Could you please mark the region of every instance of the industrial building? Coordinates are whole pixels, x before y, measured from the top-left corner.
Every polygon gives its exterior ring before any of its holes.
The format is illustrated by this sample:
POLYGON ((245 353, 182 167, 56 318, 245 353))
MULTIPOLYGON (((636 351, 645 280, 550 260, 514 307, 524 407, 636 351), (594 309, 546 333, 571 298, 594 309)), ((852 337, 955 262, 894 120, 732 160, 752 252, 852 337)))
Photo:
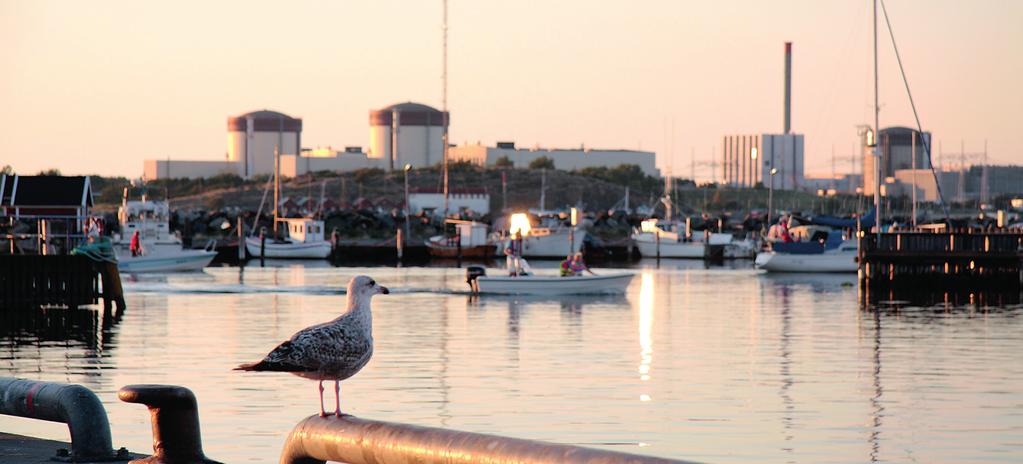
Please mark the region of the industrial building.
MULTIPOLYGON (((897 171, 903 170, 922 169, 929 171, 931 167, 930 158, 931 134, 904 127, 888 127, 880 130, 877 141, 880 157, 880 163, 882 179, 897 177, 897 171)), ((876 169, 872 151, 873 133, 868 129, 861 132, 861 148, 863 152, 863 192, 868 196, 873 196, 876 169)), ((910 172, 901 177, 911 176, 910 172)))
POLYGON ((227 119, 227 144, 226 159, 222 161, 204 161, 168 159, 161 160, 155 159, 145 160, 143 178, 148 180, 164 178, 187 178, 210 177, 223 174, 234 174, 247 178, 257 175, 273 173, 275 148, 282 154, 291 154, 300 153, 302 120, 274 111, 263 109, 227 119))
POLYGON ((736 187, 754 187, 760 185, 785 190, 794 190, 805 188, 804 183, 804 135, 791 133, 791 71, 792 51, 791 42, 785 42, 783 120, 783 134, 735 135, 727 135, 723 137, 722 153, 723 181, 725 185, 736 187))
MULTIPOLYGON (((453 188, 449 190, 447 206, 450 211, 466 212, 470 211, 482 215, 490 214, 490 196, 485 188, 453 188)), ((411 188, 408 199, 410 214, 417 214, 423 213, 430 215, 443 209, 445 204, 443 190, 435 188, 420 188, 411 188)))
MULTIPOLYGON (((280 150, 280 172, 283 177, 293 177, 317 171, 341 172, 367 168, 403 169, 406 164, 419 168, 441 164, 444 156, 444 135, 450 115, 429 106, 412 102, 404 102, 369 112, 369 148, 364 152, 360 146, 349 146, 340 151, 328 148, 301 149, 302 120, 276 111, 262 110, 228 118, 227 155, 224 160, 195 161, 166 158, 145 160, 143 178, 147 180, 170 178, 194 178, 233 174, 246 178, 274 173, 274 149, 280 150)), ((481 166, 493 166, 500 157, 508 157, 516 167, 527 167, 535 158, 546 157, 552 159, 557 169, 574 170, 590 167, 613 167, 623 164, 637 164, 646 175, 660 176, 654 152, 626 150, 566 149, 518 149, 510 142, 501 142, 495 147, 486 147, 480 144, 449 148, 450 159, 472 162, 481 166)))
POLYGON ((240 168, 239 175, 246 178, 256 175, 274 173, 274 153, 277 148, 281 154, 295 154, 301 152, 301 142, 302 120, 275 111, 261 110, 228 119, 228 136, 227 161, 239 164, 240 168))
POLYGON ((773 181, 773 188, 785 190, 793 190, 804 188, 804 136, 800 134, 760 134, 756 135, 727 135, 723 137, 723 172, 725 184, 734 187, 770 186, 772 169, 776 169, 773 181))
POLYGON ((446 124, 450 123, 449 114, 419 103, 408 102, 391 105, 379 110, 370 111, 369 118, 370 129, 369 158, 382 161, 382 167, 389 169, 402 169, 407 163, 415 168, 430 166, 442 162, 444 154, 444 135, 446 124))
POLYGON ((614 167, 624 164, 637 165, 647 175, 659 177, 660 173, 656 166, 656 155, 652 152, 618 149, 597 149, 583 148, 573 149, 533 148, 529 149, 516 148, 514 142, 498 142, 493 148, 479 143, 448 148, 450 160, 468 162, 481 166, 495 166, 498 160, 506 157, 517 168, 527 168, 532 161, 542 157, 551 158, 556 169, 567 170, 576 170, 592 167, 614 167))
POLYGON ((299 155, 289 154, 281 155, 281 177, 293 177, 319 171, 337 171, 344 172, 367 168, 384 168, 382 160, 371 158, 357 146, 350 146, 339 152, 331 148, 303 149, 299 155))

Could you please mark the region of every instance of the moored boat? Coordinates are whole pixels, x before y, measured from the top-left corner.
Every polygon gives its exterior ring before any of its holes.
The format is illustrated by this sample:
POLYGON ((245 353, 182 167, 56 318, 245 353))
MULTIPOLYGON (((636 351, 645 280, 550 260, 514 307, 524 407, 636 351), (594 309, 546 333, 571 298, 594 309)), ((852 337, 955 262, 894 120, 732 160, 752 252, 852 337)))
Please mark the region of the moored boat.
POLYGON ((446 223, 454 226, 455 231, 454 235, 441 235, 430 237, 425 243, 428 252, 431 256, 439 258, 475 258, 486 259, 496 255, 496 245, 488 239, 487 225, 483 223, 472 221, 453 220, 449 219, 446 223))
POLYGON ((256 236, 247 237, 245 243, 246 249, 250 257, 258 257, 292 259, 325 259, 331 254, 331 242, 324 240, 324 226, 323 221, 307 218, 282 218, 277 221, 286 225, 287 237, 280 239, 267 238, 264 246, 260 237, 256 236))
POLYGON ((169 231, 169 205, 163 201, 149 201, 143 196, 142 201, 128 201, 126 193, 118 212, 121 234, 114 237, 113 248, 117 258, 119 271, 129 273, 158 272, 177 272, 198 271, 209 265, 217 254, 211 246, 204 249, 183 249, 180 238, 169 231), (141 253, 133 256, 130 246, 132 238, 137 232, 141 253))
POLYGON ((647 219, 641 223, 641 227, 633 231, 632 238, 642 257, 651 257, 690 259, 719 258, 751 258, 753 246, 750 240, 737 241, 731 234, 705 231, 696 233, 686 232, 686 226, 684 222, 665 221, 656 219, 647 219))
POLYGON ((771 272, 807 272, 811 273, 856 272, 858 268, 856 260, 857 252, 857 244, 855 240, 844 240, 840 233, 816 226, 801 226, 793 229, 792 235, 805 240, 791 242, 769 242, 767 250, 758 254, 755 261, 755 267, 771 272), (805 241, 807 235, 811 238, 805 241))

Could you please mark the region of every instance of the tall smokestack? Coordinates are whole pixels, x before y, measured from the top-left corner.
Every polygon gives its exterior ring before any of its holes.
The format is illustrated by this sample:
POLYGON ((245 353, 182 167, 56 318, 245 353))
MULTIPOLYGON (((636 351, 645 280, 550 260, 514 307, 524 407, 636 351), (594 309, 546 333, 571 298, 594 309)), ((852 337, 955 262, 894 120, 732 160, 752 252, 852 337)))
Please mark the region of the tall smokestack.
POLYGON ((784 134, 789 134, 791 131, 791 42, 785 42, 785 66, 784 89, 784 134))

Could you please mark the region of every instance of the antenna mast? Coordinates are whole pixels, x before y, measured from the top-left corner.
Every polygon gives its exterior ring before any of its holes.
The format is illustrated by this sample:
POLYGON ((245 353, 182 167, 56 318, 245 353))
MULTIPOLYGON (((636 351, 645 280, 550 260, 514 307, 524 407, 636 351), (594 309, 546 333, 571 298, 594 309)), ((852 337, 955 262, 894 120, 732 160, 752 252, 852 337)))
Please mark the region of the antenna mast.
POLYGON ((873 140, 874 146, 872 152, 874 163, 873 169, 875 178, 874 193, 875 223, 875 231, 879 245, 881 230, 881 215, 882 217, 880 194, 881 177, 882 172, 881 167, 879 139, 879 134, 878 61, 877 38, 877 4, 878 0, 873 0, 873 33, 874 63, 874 135, 873 140))
POLYGON ((442 31, 443 35, 442 70, 442 103, 443 133, 442 137, 443 147, 443 184, 444 206, 444 215, 447 216, 449 205, 449 185, 448 162, 448 127, 447 88, 447 33, 448 29, 447 20, 447 0, 442 0, 443 6, 443 20, 442 31))

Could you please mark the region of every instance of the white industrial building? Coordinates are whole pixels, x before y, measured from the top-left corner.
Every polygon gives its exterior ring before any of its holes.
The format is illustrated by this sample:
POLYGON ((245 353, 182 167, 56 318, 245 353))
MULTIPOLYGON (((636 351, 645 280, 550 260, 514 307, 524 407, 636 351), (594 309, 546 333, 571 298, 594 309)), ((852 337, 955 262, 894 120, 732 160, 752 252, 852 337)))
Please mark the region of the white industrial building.
POLYGON ((261 110, 228 119, 228 135, 227 160, 240 164, 239 175, 246 178, 256 175, 274 173, 274 151, 278 148, 281 154, 293 154, 301 152, 301 142, 302 120, 275 111, 261 110))
POLYGON ((227 119, 227 144, 226 159, 214 161, 179 160, 170 158, 144 161, 143 179, 210 177, 223 174, 235 174, 246 178, 262 174, 271 174, 274 169, 274 151, 278 148, 281 154, 289 154, 300 153, 301 141, 302 120, 272 110, 260 110, 227 119))
POLYGON ((498 142, 494 148, 478 143, 449 148, 450 161, 461 161, 468 162, 481 166, 494 166, 499 159, 507 157, 516 168, 526 168, 534 160, 543 157, 553 160, 555 168, 563 170, 577 170, 590 167, 614 167, 624 164, 637 165, 647 175, 659 177, 660 173, 656 166, 656 154, 652 152, 618 149, 592 149, 588 148, 568 149, 538 148, 516 148, 514 142, 498 142))
MULTIPOLYGON (((490 213, 490 197, 485 188, 454 188, 449 190, 448 201, 448 211, 471 211, 483 215, 490 213)), ((418 214, 425 211, 428 215, 444 209, 444 198, 443 191, 439 189, 423 188, 413 188, 410 192, 408 201, 410 214, 418 214)))
POLYGON ((370 111, 369 118, 370 127, 369 158, 381 160, 383 168, 392 169, 402 169, 407 163, 416 168, 426 167, 443 162, 445 124, 449 124, 449 114, 419 103, 407 102, 389 106, 379 110, 370 111))
POLYGON ((804 136, 800 134, 759 134, 757 135, 727 135, 723 137, 722 153, 723 180, 726 185, 736 187, 753 187, 759 184, 769 188, 772 169, 776 169, 773 188, 793 191, 804 187, 804 136))
MULTIPOLYGON (((276 111, 262 110, 228 118, 227 150, 225 159, 204 161, 170 159, 145 159, 143 178, 147 180, 170 178, 194 178, 233 174, 246 178, 274 173, 274 149, 280 150, 281 176, 294 177, 312 172, 329 171, 341 172, 367 168, 402 169, 408 164, 415 168, 424 168, 442 163, 444 154, 444 131, 451 115, 426 105, 410 102, 404 102, 369 112, 370 145, 365 153, 361 147, 352 146, 340 151, 329 148, 301 149, 302 120, 276 111)), ((515 148, 514 143, 502 142, 496 147, 487 147, 479 144, 448 148, 452 160, 470 161, 481 166, 491 166, 506 155, 516 167, 525 168, 535 159, 545 157, 552 159, 557 169, 574 170, 590 167, 613 167, 623 164, 636 164, 648 175, 659 176, 654 152, 623 150, 515 148)))
POLYGON ((289 154, 281 156, 281 177, 293 177, 319 171, 337 171, 344 172, 367 168, 384 168, 384 163, 379 159, 371 158, 358 146, 350 146, 341 151, 337 151, 331 148, 303 149, 300 155, 289 154))

